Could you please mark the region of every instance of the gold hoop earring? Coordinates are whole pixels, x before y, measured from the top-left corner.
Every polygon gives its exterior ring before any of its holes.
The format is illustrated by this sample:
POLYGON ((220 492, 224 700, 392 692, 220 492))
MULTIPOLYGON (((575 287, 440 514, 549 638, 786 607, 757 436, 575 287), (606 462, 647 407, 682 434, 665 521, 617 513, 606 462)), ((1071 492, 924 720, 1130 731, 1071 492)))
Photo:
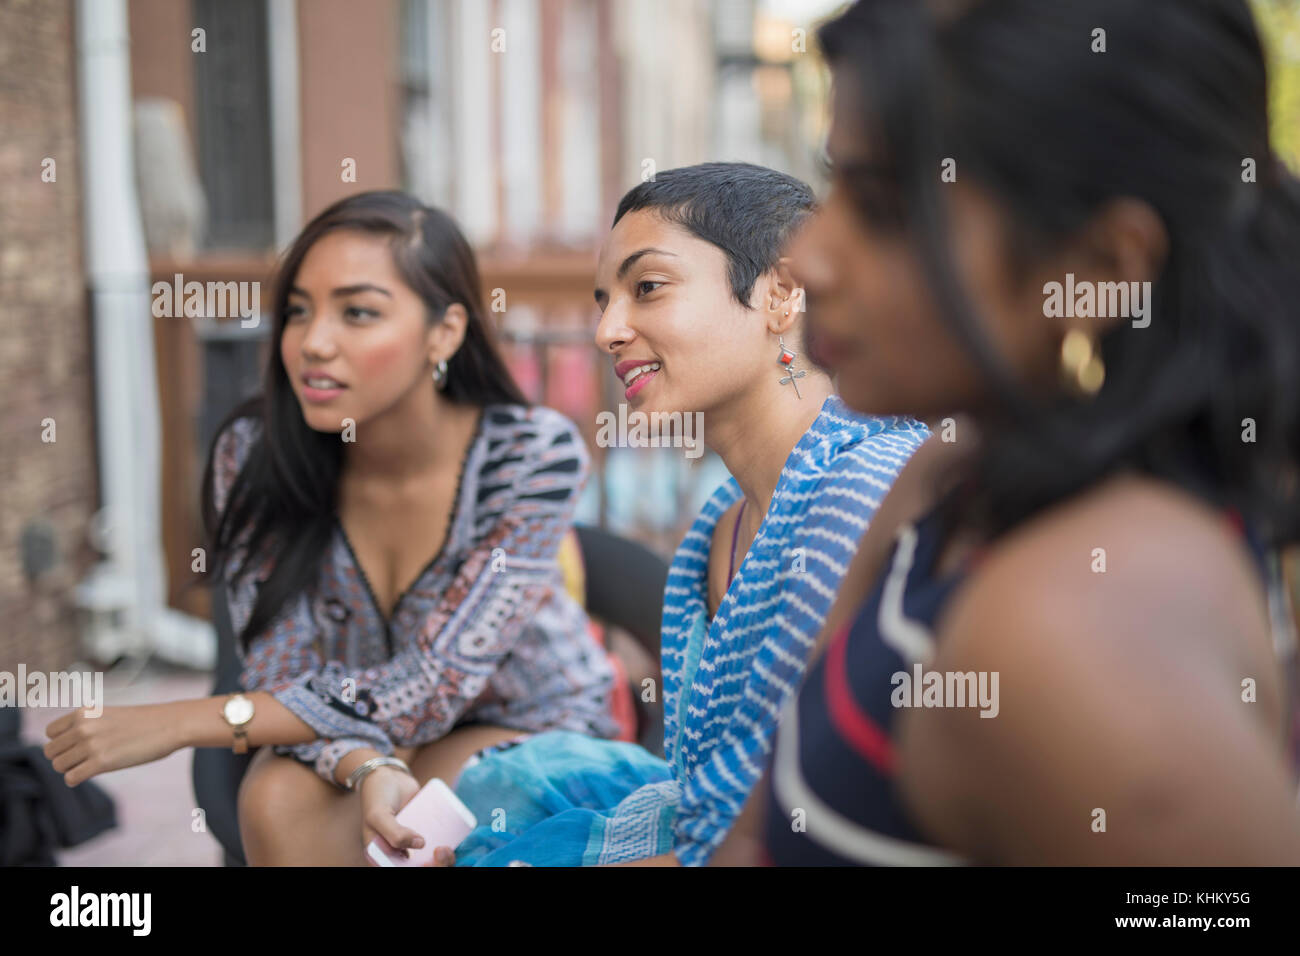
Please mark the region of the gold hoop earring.
POLYGON ((1105 368, 1094 338, 1079 329, 1070 329, 1063 338, 1060 353, 1061 374, 1065 386, 1079 398, 1092 398, 1101 388, 1105 379, 1105 368))

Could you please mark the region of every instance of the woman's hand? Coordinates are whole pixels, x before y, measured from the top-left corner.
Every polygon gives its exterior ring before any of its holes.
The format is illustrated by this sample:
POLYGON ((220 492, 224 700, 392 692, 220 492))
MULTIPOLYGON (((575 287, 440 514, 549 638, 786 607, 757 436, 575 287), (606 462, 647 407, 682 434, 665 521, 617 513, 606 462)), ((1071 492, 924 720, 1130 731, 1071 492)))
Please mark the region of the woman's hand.
POLYGON ((42 750, 56 771, 63 774, 67 786, 74 787, 96 775, 158 760, 182 746, 176 735, 177 722, 166 718, 167 704, 155 705, 105 707, 98 717, 86 715, 85 709, 78 709, 52 722, 45 730, 50 739, 42 750))
MULTIPOLYGON (((408 848, 418 849, 424 845, 424 839, 415 831, 398 823, 395 816, 420 790, 417 779, 397 768, 381 766, 368 774, 362 781, 360 796, 361 800, 362 842, 363 849, 378 836, 400 854, 405 854, 408 848)), ((374 865, 367 854, 368 865, 374 865)))
POLYGON ((455 855, 453 849, 446 847, 437 847, 434 852, 434 859, 427 865, 434 867, 454 867, 455 863, 455 855))

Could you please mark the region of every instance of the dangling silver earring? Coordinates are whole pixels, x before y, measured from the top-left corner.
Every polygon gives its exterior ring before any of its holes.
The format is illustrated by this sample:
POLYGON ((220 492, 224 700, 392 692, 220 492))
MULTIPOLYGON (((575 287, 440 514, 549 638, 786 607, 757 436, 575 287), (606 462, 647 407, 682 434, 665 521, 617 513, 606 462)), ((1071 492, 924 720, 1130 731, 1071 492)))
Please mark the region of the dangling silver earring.
POLYGON ((779 336, 780 351, 778 362, 786 371, 786 377, 779 380, 781 385, 791 384, 795 391, 797 398, 801 399, 796 380, 806 375, 806 370, 793 371, 792 363, 797 354, 784 346, 783 337, 779 336))
POLYGON ((440 389, 445 388, 446 383, 447 363, 445 359, 441 359, 437 364, 432 374, 435 385, 435 387, 440 389))

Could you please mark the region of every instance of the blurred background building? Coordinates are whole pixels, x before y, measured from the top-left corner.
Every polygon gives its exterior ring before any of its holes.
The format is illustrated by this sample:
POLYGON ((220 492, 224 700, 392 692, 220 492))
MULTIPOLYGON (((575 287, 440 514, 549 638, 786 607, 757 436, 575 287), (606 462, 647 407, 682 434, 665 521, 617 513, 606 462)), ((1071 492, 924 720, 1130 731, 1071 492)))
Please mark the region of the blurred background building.
POLYGON ((530 398, 565 411, 587 435, 596 463, 579 518, 634 536, 669 555, 701 501, 725 475, 712 455, 692 463, 677 449, 600 449, 594 443, 597 411, 617 408, 622 390, 591 342, 597 316, 591 295, 596 254, 622 192, 656 170, 712 159, 741 159, 778 167, 812 182, 827 84, 806 34, 839 4, 829 0, 146 0, 3 0, 0 27, 8 83, 0 91, 5 232, 3 247, 6 394, 0 612, 18 628, 0 641, 4 660, 53 669, 77 658, 151 654, 201 667, 212 660, 206 593, 193 585, 192 550, 202 544, 198 489, 208 444, 222 415, 258 386, 270 316, 252 328, 219 316, 153 318, 143 294, 156 281, 262 281, 261 306, 270 308, 269 275, 277 255, 311 216, 340 196, 370 188, 402 187, 454 214, 479 253, 485 291, 501 290, 506 310, 495 314, 509 363, 530 398), (53 161, 53 181, 41 181, 44 160, 53 161))

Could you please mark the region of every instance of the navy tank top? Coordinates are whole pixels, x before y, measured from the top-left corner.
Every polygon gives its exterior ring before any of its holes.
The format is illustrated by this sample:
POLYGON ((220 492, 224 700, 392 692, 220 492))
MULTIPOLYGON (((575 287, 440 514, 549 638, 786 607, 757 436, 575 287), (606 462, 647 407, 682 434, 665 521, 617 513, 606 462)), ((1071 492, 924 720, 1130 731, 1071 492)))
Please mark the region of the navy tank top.
MULTIPOLYGON (((834 635, 782 712, 768 775, 764 844, 767 864, 787 866, 846 865, 953 865, 968 862, 930 842, 913 824, 896 786, 895 720, 899 709, 890 700, 901 684, 893 679, 897 672, 913 673, 916 662, 932 658, 934 625, 951 594, 971 570, 970 563, 940 578, 934 572, 944 538, 943 511, 938 507, 917 522, 902 525, 881 576, 854 619, 834 635)), ((1245 537, 1268 588, 1275 649, 1288 677, 1293 768, 1300 767, 1300 710, 1296 708, 1295 637, 1286 608, 1279 563, 1245 529, 1234 512, 1227 517, 1245 537)))

